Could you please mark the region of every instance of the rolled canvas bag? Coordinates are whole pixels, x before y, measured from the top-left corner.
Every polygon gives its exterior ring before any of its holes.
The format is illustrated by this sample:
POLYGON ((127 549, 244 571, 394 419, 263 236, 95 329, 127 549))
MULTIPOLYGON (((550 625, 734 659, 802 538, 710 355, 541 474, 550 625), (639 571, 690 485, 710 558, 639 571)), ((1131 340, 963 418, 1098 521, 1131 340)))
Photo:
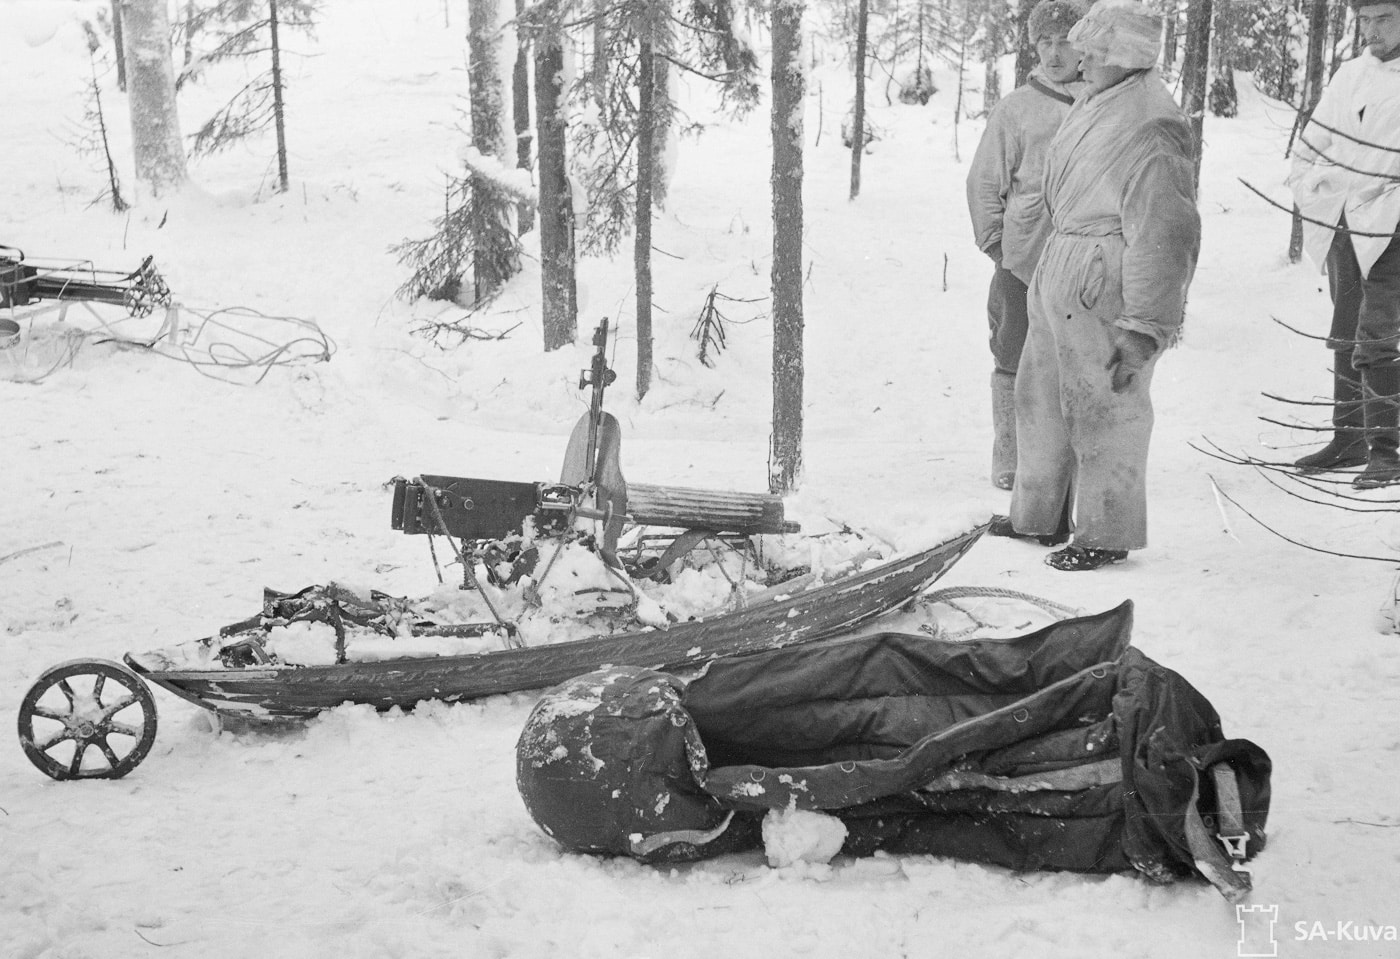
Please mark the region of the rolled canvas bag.
POLYGON ((568 850, 662 862, 691 860, 757 846, 764 812, 791 808, 819 810, 839 817, 848 829, 843 853, 903 852, 943 855, 1022 870, 1059 869, 1101 873, 1135 870, 1155 882, 1205 877, 1234 900, 1249 890, 1243 863, 1264 846, 1271 764, 1263 750, 1247 740, 1226 739, 1212 705, 1181 677, 1129 646, 1132 603, 1105 612, 1067 620, 1016 638, 949 642, 920 635, 885 633, 718 660, 692 681, 645 669, 602 669, 548 691, 527 720, 517 746, 517 783, 528 810, 545 831, 568 850))

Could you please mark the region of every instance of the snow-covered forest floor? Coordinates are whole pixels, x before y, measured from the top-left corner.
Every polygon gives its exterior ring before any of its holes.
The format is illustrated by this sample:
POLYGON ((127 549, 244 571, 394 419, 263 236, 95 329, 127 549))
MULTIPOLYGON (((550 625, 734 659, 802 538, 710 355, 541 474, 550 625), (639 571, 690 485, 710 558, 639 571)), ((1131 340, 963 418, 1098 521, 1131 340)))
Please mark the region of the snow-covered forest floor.
MULTIPOLYGON (((58 352, 52 311, 24 320, 25 342, 0 354, 0 713, 8 730, 28 684, 55 662, 146 650, 206 635, 257 610, 263 585, 286 590, 334 579, 417 596, 437 586, 424 542, 389 530, 389 478, 426 472, 524 480, 553 479, 585 397, 575 388, 592 326, 606 315, 622 329, 608 405, 624 426, 623 468, 634 481, 757 491, 766 488, 770 345, 767 109, 680 143, 668 210, 656 219, 657 378, 643 403, 633 397, 631 256, 581 262, 579 345, 543 354, 534 262, 477 326, 509 335, 442 349, 412 332, 428 321, 460 319, 461 308, 393 298, 405 275, 387 247, 427 232, 461 139, 465 10, 435 2, 336 1, 292 68, 290 193, 271 192, 269 139, 193 165, 190 191, 116 215, 90 203, 103 184, 96 162, 69 147, 89 63, 75 12, 106 4, 0 1, 0 54, 6 89, 0 171, 0 243, 125 270, 152 253, 191 323, 232 308, 315 322, 335 344, 331 361, 232 369, 233 353, 307 341, 298 323, 218 315, 266 338, 261 346, 211 324, 197 343, 227 365, 200 366, 100 339, 153 335, 160 322, 70 308, 67 323, 93 331, 72 356, 58 352), (730 297, 727 348, 709 370, 686 335, 712 286, 730 297)), ((214 732, 201 710, 158 692, 161 732, 147 762, 120 782, 57 783, 38 774, 12 739, 0 751, 0 957, 30 959, 508 956, 1121 957, 1235 957, 1236 911, 1205 883, 1159 888, 1131 876, 1032 875, 914 855, 769 868, 760 852, 666 870, 563 854, 530 820, 514 788, 514 742, 535 697, 525 693, 399 715, 341 706, 296 733, 214 732)), ((1134 599, 1137 646, 1190 679, 1222 713, 1226 734, 1256 740, 1275 760, 1269 846, 1254 863, 1255 903, 1278 906, 1278 956, 1395 957, 1396 943, 1298 940, 1298 923, 1399 925, 1400 639, 1377 628, 1396 564, 1333 558, 1283 542, 1216 497, 1210 481, 1290 537, 1349 553, 1400 556, 1395 516, 1313 507, 1191 448, 1205 439, 1250 455, 1292 459, 1315 437, 1258 420, 1294 415, 1260 393, 1313 398, 1328 389, 1328 352, 1271 320, 1320 333, 1328 308, 1322 276, 1286 262, 1287 220, 1239 185, 1240 176, 1280 199, 1290 115, 1245 84, 1240 118, 1209 121, 1200 201, 1205 238, 1182 345, 1159 364, 1151 471, 1151 545, 1124 565, 1080 576, 1049 570, 1038 546, 984 538, 942 583, 1013 588, 1092 612, 1134 599)), ((954 123, 952 75, 924 108, 871 103, 885 136, 865 158, 862 196, 850 203, 839 125, 851 87, 843 62, 817 63, 807 109, 806 481, 788 511, 810 530, 847 522, 908 551, 1005 509, 1009 498, 989 485, 989 363, 983 306, 990 265, 972 244, 962 188, 981 122, 954 123)), ((127 192, 134 192, 123 100, 108 84, 104 99, 127 192)), ((219 100, 207 87, 181 99, 187 131, 219 100)))

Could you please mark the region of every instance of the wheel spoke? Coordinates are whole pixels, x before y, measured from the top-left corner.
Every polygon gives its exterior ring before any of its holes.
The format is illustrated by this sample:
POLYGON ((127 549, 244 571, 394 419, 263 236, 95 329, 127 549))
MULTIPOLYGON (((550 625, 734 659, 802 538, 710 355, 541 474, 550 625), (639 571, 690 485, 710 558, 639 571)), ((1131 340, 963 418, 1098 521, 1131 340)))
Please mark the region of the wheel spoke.
POLYGON ((130 695, 110 705, 103 707, 101 712, 100 721, 108 721, 117 713, 138 701, 136 696, 130 695))
POLYGON ((76 778, 79 774, 81 769, 82 759, 87 746, 87 742, 80 739, 75 741, 75 751, 71 762, 68 771, 70 778, 76 778))
POLYGON ((75 694, 72 688, 66 679, 60 679, 57 684, 60 689, 66 696, 71 707, 75 707, 75 694))
POLYGON ((114 769, 118 766, 120 761, 115 752, 108 743, 105 737, 103 737, 97 741, 99 748, 107 760, 110 766, 114 769))
POLYGON ((71 730, 65 728, 43 743, 35 743, 35 746, 41 751, 45 752, 64 741, 72 738, 71 730))
POLYGON ((126 723, 112 722, 107 724, 105 728, 108 733, 115 733, 128 736, 139 739, 143 730, 140 727, 131 725, 126 723))
POLYGON ((60 713, 48 707, 37 705, 32 708, 33 715, 46 719, 62 722, 66 721, 71 714, 60 713))
POLYGON ((105 685, 106 675, 100 672, 96 674, 92 694, 93 698, 100 706, 101 702, 101 697, 102 691, 105 685))

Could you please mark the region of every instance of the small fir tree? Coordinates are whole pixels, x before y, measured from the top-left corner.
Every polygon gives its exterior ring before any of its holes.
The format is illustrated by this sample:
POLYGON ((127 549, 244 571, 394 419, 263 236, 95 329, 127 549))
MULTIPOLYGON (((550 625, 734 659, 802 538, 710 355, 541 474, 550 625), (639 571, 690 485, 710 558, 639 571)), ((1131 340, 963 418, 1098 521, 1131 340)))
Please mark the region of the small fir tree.
POLYGON ((276 135, 277 191, 284 192, 289 188, 288 155, 286 136, 286 76, 283 64, 285 31, 312 32, 321 0, 220 0, 206 6, 186 5, 187 17, 181 26, 189 57, 177 80, 177 86, 201 80, 212 65, 228 61, 266 58, 267 68, 246 83, 191 136, 191 155, 212 155, 272 126, 276 135))

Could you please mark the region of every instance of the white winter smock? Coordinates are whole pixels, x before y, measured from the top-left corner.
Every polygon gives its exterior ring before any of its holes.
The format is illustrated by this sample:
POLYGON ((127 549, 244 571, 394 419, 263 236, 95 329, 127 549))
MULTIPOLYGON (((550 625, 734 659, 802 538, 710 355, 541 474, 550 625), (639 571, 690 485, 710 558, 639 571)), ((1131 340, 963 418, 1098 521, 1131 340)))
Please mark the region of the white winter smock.
MULTIPOLYGON (((1322 269, 1333 238, 1333 228, 1345 213, 1347 227, 1360 233, 1393 234, 1400 222, 1400 116, 1400 59, 1383 62, 1368 51, 1341 65, 1325 89, 1297 145, 1288 183, 1302 215, 1320 223, 1304 223, 1304 248, 1312 260, 1322 269)), ((1363 277, 1367 275, 1389 241, 1389 236, 1371 237, 1352 234, 1351 239, 1363 277)))
POLYGON ((1067 499, 1073 497, 1074 542, 1087 548, 1136 549, 1146 545, 1146 459, 1154 416, 1148 391, 1157 356, 1180 332, 1186 295, 1199 251, 1200 223, 1195 204, 1192 133, 1155 70, 1143 70, 1102 92, 1083 95, 1066 118, 1047 152, 1044 189, 1054 228, 1034 275, 1028 299, 1030 324, 1016 385, 1018 468, 1011 513, 1016 530, 1037 534, 1057 532, 1067 499), (1109 369, 1116 327, 1151 335, 1160 349, 1122 393, 1113 393, 1109 369))
POLYGON ((1042 174, 1047 147, 1070 108, 1070 103, 1053 94, 1072 100, 1083 88, 1083 83, 1059 84, 1046 78, 1038 67, 1030 76, 1036 82, 1024 84, 1000 100, 988 116, 987 124, 971 164, 967 180, 967 199, 977 247, 985 252, 996 243, 1001 242, 1002 266, 1024 282, 1028 284, 1050 230, 1042 193, 1042 174))

